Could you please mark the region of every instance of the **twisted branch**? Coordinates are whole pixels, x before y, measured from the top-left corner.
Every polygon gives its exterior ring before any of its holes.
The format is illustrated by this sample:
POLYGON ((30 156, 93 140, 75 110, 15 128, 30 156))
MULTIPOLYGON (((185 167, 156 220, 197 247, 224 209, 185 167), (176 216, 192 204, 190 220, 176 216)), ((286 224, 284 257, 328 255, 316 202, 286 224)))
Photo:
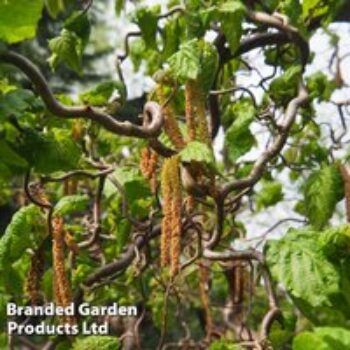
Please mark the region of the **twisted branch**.
POLYGON ((45 78, 39 70, 33 63, 23 56, 17 53, 10 51, 0 52, 0 61, 13 65, 22 71, 34 85, 37 92, 40 96, 50 112, 59 117, 68 119, 83 118, 97 122, 108 130, 118 135, 131 136, 141 138, 155 138, 160 134, 163 123, 163 117, 159 105, 154 102, 147 102, 144 107, 144 115, 150 114, 151 118, 151 122, 146 125, 140 126, 131 123, 127 121, 123 122, 118 121, 108 114, 99 109, 89 106, 66 106, 59 102, 51 91, 45 78))

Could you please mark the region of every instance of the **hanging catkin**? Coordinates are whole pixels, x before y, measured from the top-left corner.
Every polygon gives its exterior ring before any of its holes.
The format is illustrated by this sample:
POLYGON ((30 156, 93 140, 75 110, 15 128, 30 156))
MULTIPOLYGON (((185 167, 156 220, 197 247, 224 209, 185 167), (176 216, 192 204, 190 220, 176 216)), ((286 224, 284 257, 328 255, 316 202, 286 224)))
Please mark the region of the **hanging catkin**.
POLYGON ((158 85, 157 90, 157 96, 160 103, 163 106, 162 109, 164 117, 164 129, 170 140, 177 150, 180 150, 185 147, 185 142, 181 133, 178 122, 177 122, 174 110, 171 104, 167 102, 167 99, 164 93, 164 88, 162 85, 158 85))
POLYGON ((171 244, 170 248, 171 262, 171 275, 174 276, 178 273, 180 264, 181 240, 181 207, 182 205, 181 188, 179 172, 179 161, 178 157, 173 157, 169 160, 171 161, 171 166, 169 170, 170 174, 170 178, 172 187, 172 197, 171 208, 172 212, 171 227, 171 244))
MULTIPOLYGON (((56 305, 66 307, 70 305, 72 301, 71 290, 70 285, 65 269, 64 242, 64 235, 65 235, 63 219, 57 216, 52 219, 52 236, 53 243, 52 247, 53 253, 53 283, 56 305)), ((61 319, 64 323, 74 324, 77 322, 73 316, 67 316, 61 319)))
POLYGON ((32 305, 39 305, 42 303, 41 286, 42 279, 44 271, 44 250, 42 246, 35 251, 35 254, 31 258, 31 263, 30 268, 28 272, 26 284, 26 291, 30 298, 32 305))
POLYGON ((164 267, 169 265, 170 261, 170 251, 171 229, 171 204, 172 200, 171 185, 171 181, 169 175, 170 159, 165 159, 163 163, 161 175, 161 189, 163 201, 163 206, 162 204, 163 212, 163 217, 161 225, 161 266, 164 267))
POLYGON ((342 179, 343 179, 345 196, 346 214, 347 222, 349 222, 350 224, 350 176, 349 167, 345 165, 341 165, 340 168, 342 179))
POLYGON ((194 141, 196 138, 196 128, 195 107, 195 97, 196 93, 195 90, 196 88, 194 80, 190 80, 186 82, 185 87, 185 112, 187 129, 189 140, 190 141, 194 141))
POLYGON ((161 178, 161 186, 163 201, 163 215, 161 241, 161 266, 167 266, 170 264, 170 272, 171 276, 175 276, 179 270, 181 243, 181 211, 182 201, 180 180, 179 171, 179 160, 177 156, 173 156, 173 157, 165 159, 163 164, 161 178))
POLYGON ((140 165, 140 169, 145 178, 149 180, 152 193, 155 193, 157 184, 156 173, 158 158, 158 154, 153 150, 148 149, 150 148, 144 147, 141 151, 140 165))

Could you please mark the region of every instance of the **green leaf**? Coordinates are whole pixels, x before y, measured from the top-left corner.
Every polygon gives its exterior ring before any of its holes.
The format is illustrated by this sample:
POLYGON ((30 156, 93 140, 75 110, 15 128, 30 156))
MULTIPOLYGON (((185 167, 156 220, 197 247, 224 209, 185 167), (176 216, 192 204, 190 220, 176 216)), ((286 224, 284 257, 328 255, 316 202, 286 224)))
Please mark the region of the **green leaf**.
POLYGON ((239 350, 243 349, 237 344, 232 343, 234 342, 228 340, 220 339, 221 340, 216 340, 210 344, 209 349, 210 350, 239 350))
POLYGON ((285 73, 272 81, 269 88, 269 94, 276 104, 285 106, 292 98, 296 96, 299 82, 301 74, 301 66, 295 65, 288 68, 285 73))
POLYGON ((347 224, 337 227, 333 228, 333 227, 326 230, 322 232, 322 235, 320 235, 319 242, 322 250, 328 258, 336 260, 341 259, 349 255, 350 249, 350 226, 347 224))
POLYGON ((302 3, 302 13, 304 20, 306 19, 311 20, 309 19, 321 18, 323 23, 327 24, 331 22, 339 11, 340 7, 344 4, 344 0, 330 0, 326 1, 320 0, 304 0, 302 3))
POLYGON ((53 129, 48 133, 40 133, 30 129, 24 131, 18 150, 19 154, 26 159, 31 166, 33 166, 36 171, 46 174, 58 171, 71 170, 77 168, 81 155, 81 151, 78 145, 73 140, 69 131, 67 130, 53 129))
POLYGON ((315 328, 313 332, 304 332, 299 334, 294 338, 293 343, 293 350, 344 350, 350 348, 350 332, 348 329, 336 327, 318 327, 320 328, 315 328))
POLYGON ((218 14, 218 18, 221 23, 221 27, 227 39, 231 52, 235 53, 239 45, 242 32, 242 22, 243 16, 245 12, 245 8, 241 1, 237 0, 230 0, 222 3, 219 8, 218 14))
POLYGON ((43 0, 34 0, 30 2, 30 6, 28 6, 28 1, 24 0, 4 0, 0 2, 0 40, 3 40, 8 43, 16 43, 24 40, 33 38, 35 36, 37 23, 41 16, 43 5, 43 0))
POLYGON ((331 306, 330 296, 339 292, 340 275, 336 267, 327 260, 318 241, 318 235, 311 231, 303 230, 290 230, 281 240, 268 240, 265 249, 266 261, 271 270, 273 276, 277 281, 281 283, 291 296, 295 299, 299 299, 303 302, 308 304, 312 307, 316 307, 331 306))
POLYGON ((85 11, 75 11, 64 23, 64 28, 71 32, 75 33, 81 40, 82 42, 83 47, 85 47, 88 42, 90 35, 91 29, 90 22, 85 11))
POLYGON ((52 54, 48 61, 53 69, 57 68, 58 63, 63 62, 67 64, 71 69, 81 74, 81 64, 83 44, 81 38, 75 33, 64 28, 61 32, 60 36, 50 40, 49 42, 49 46, 52 52, 52 54))
POLYGON ((46 220, 40 209, 34 205, 30 205, 22 208, 14 214, 9 225, 8 225, 4 234, 0 240, 0 269, 1 269, 21 258, 28 248, 36 249, 47 235, 46 224, 46 220))
POLYGON ((5 140, 0 140, 0 162, 1 162, 11 167, 12 166, 23 169, 27 168, 28 164, 26 160, 19 155, 18 153, 13 150, 5 140))
POLYGON ((324 166, 319 170, 311 174, 306 183, 304 190, 304 199, 306 211, 306 215, 312 225, 317 229, 324 227, 332 216, 337 203, 344 197, 343 186, 341 175, 337 164, 333 164, 328 166, 324 166))
POLYGON ((195 39, 181 45, 180 50, 170 57, 168 61, 171 70, 175 77, 181 81, 185 81, 189 79, 196 80, 200 72, 200 51, 197 44, 197 40, 195 39))
POLYGON ((333 80, 329 80, 327 76, 322 72, 319 71, 307 78, 307 86, 309 93, 310 100, 317 99, 318 102, 327 101, 329 100, 333 92, 336 88, 336 84, 333 80))
POLYGON ((264 208, 275 205, 277 203, 283 199, 283 197, 282 184, 278 182, 265 182, 263 185, 262 189, 258 190, 258 193, 256 197, 256 203, 257 209, 258 211, 264 208))
POLYGON ((83 93, 79 96, 81 101, 86 104, 97 106, 102 106, 106 105, 109 100, 116 91, 121 99, 125 100, 126 96, 125 95, 126 93, 124 85, 121 82, 110 80, 99 84, 92 89, 88 91, 83 93))
POLYGON ((145 179, 138 170, 132 167, 128 167, 124 166, 116 169, 113 175, 119 183, 123 188, 127 199, 130 206, 133 201, 147 197, 151 195, 150 191, 149 186, 145 179))
POLYGON ((76 339, 73 345, 73 350, 97 350, 95 349, 104 350, 119 350, 120 348, 120 342, 118 338, 117 337, 107 336, 87 336, 89 337, 80 338, 76 339))
POLYGON ((12 89, 4 94, 0 94, 0 120, 9 116, 22 117, 27 110, 31 110, 41 106, 41 102, 38 101, 32 91, 23 89, 16 89, 14 90, 12 89))
POLYGON ((246 101, 238 103, 233 106, 231 110, 231 114, 235 117, 235 119, 231 126, 227 130, 225 136, 225 146, 227 150, 228 156, 231 161, 234 162, 241 156, 250 150, 255 143, 255 139, 251 132, 249 128, 255 116, 255 110, 254 106, 246 101))
POLYGON ((45 0, 45 6, 50 16, 55 19, 59 13, 63 12, 65 8, 64 0, 45 0))
POLYGON ((116 244, 116 252, 117 254, 121 254, 128 240, 131 230, 132 227, 130 221, 127 219, 121 219, 117 221, 116 244))
POLYGON ((198 80, 204 92, 207 93, 211 88, 215 79, 219 63, 219 56, 216 47, 212 44, 204 41, 200 41, 199 46, 201 54, 200 55, 200 68, 201 66, 199 77, 198 75, 198 80))
POLYGON ((56 205, 55 204, 54 213, 56 215, 60 215, 62 216, 72 214, 72 213, 81 212, 87 209, 89 202, 89 197, 86 195, 69 195, 71 196, 66 196, 60 199, 56 205))
POLYGON ((145 41, 146 45, 152 48, 156 48, 156 37, 158 21, 157 15, 159 14, 160 10, 160 6, 155 6, 153 7, 144 7, 137 10, 135 14, 134 21, 140 28, 142 37, 145 41))
POLYGON ((212 151, 208 146, 207 144, 197 141, 191 141, 193 142, 189 142, 186 146, 179 154, 181 161, 189 163, 193 161, 204 163, 212 167, 215 167, 215 159, 212 151))

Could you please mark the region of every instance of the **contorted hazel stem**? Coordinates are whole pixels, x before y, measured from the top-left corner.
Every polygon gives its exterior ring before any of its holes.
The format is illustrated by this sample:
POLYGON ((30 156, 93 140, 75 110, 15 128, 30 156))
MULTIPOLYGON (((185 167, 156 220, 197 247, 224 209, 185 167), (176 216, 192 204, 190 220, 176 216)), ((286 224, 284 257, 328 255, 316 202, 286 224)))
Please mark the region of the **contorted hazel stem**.
MULTIPOLYGON (((72 303, 71 287, 65 270, 64 242, 64 237, 65 233, 64 228, 64 223, 62 218, 56 215, 52 220, 52 236, 53 243, 52 247, 53 255, 53 279, 55 299, 58 306, 66 307, 72 303)), ((72 316, 67 316, 62 319, 63 322, 70 324, 76 324, 76 319, 72 316)))
POLYGON ((32 305, 39 305, 42 303, 41 286, 42 279, 44 272, 44 263, 45 265, 44 256, 44 251, 42 246, 36 250, 34 254, 31 258, 31 263, 30 268, 28 272, 26 284, 26 292, 28 293, 32 305))
POLYGON ((163 214, 161 240, 161 266, 168 266, 170 263, 170 273, 172 277, 178 273, 179 269, 181 246, 181 214, 182 200, 180 179, 179 172, 179 160, 177 156, 172 157, 164 160, 161 176, 161 188, 163 200, 163 214))

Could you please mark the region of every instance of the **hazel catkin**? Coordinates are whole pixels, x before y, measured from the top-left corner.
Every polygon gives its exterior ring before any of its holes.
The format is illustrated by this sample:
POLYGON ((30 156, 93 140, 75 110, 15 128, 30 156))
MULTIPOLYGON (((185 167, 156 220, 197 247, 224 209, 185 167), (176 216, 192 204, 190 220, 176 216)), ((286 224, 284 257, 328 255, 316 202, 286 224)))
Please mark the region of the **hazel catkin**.
POLYGON ((170 264, 170 272, 171 276, 175 276, 179 270, 181 243, 181 209, 182 203, 181 188, 179 172, 179 160, 177 156, 172 157, 164 160, 161 177, 161 186, 163 201, 163 214, 161 240, 161 266, 167 266, 170 264))

